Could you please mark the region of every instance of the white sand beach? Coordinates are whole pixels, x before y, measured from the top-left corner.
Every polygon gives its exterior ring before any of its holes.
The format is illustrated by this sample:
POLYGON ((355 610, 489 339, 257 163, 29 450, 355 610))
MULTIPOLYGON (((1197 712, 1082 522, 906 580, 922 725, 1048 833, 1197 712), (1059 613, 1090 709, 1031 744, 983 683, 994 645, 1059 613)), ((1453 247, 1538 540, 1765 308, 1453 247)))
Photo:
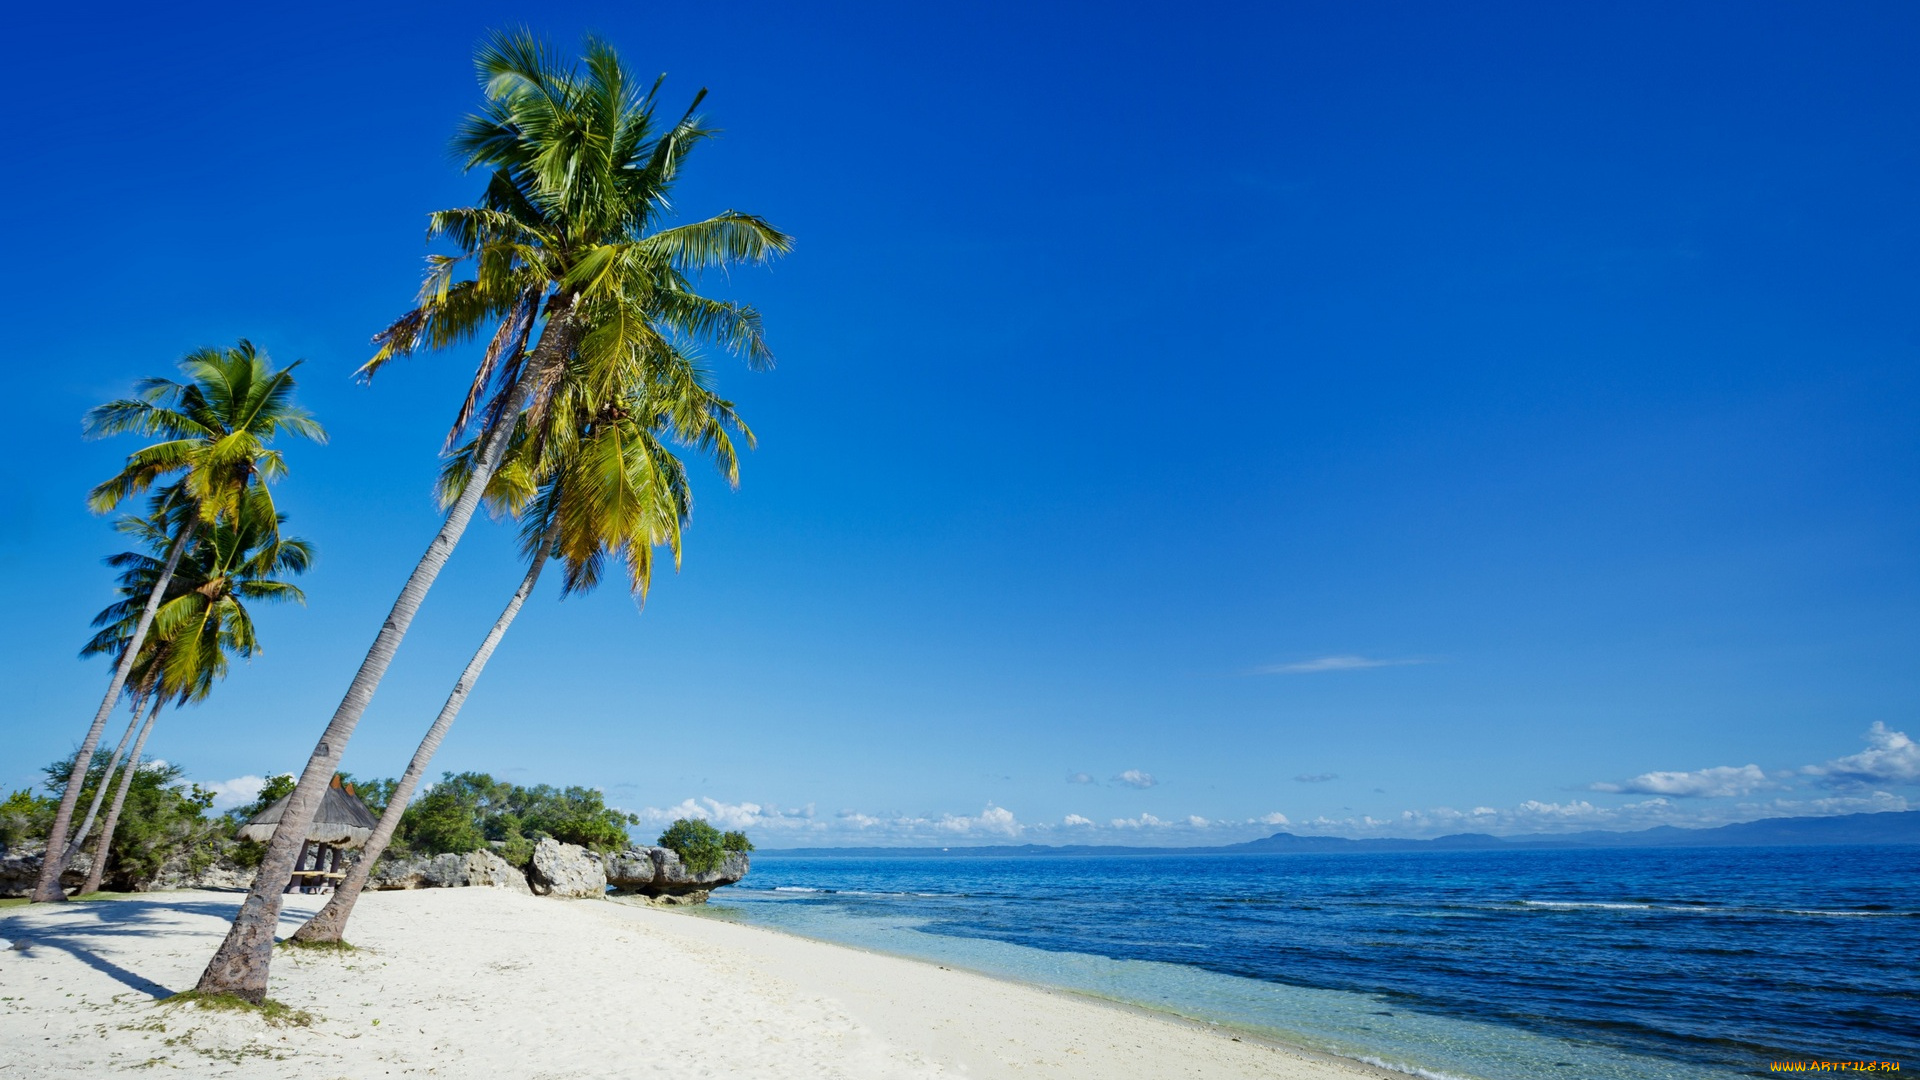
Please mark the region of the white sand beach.
MULTIPOLYGON (((483 887, 366 894, 348 936, 361 950, 343 955, 280 949, 273 970, 272 998, 312 1015, 308 1026, 273 1026, 257 1016, 156 1003, 156 998, 191 987, 241 897, 193 891, 0 911, 0 936, 14 945, 0 956, 0 1078, 95 1077, 132 1069, 197 1076, 351 1078, 401 1076, 844 1078, 996 1077, 1338 1080, 1385 1075, 1366 1066, 1299 1053, 1170 1018, 928 964, 617 901, 560 901, 483 887)), ((318 907, 320 897, 289 897, 283 934, 318 907)))

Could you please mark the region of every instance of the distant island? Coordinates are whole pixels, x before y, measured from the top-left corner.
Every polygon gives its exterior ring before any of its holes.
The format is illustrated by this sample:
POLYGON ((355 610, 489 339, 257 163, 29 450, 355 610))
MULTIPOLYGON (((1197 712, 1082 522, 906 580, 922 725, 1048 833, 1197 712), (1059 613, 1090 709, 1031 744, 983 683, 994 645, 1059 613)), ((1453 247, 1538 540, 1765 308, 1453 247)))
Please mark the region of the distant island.
POLYGON ((932 847, 864 847, 761 849, 760 858, 1096 856, 1100 855, 1330 853, 1613 848, 1728 847, 1920 844, 1920 811, 1857 813, 1843 816, 1778 818, 1700 829, 1661 826, 1637 831, 1591 831, 1563 834, 1530 834, 1501 837, 1467 832, 1430 839, 1321 837, 1279 832, 1260 839, 1232 845, 1195 847, 1149 847, 1114 845, 1015 845, 932 847))

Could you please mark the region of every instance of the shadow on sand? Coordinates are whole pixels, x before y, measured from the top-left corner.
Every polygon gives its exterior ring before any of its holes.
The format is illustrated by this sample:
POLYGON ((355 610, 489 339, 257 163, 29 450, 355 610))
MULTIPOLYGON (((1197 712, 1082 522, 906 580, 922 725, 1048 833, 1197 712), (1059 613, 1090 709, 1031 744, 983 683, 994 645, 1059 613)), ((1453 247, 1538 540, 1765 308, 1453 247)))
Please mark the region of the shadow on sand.
MULTIPOLYGON (((123 937, 148 937, 181 933, 181 928, 171 922, 180 915, 202 916, 225 922, 232 920, 246 894, 235 892, 230 900, 201 898, 169 900, 164 893, 123 899, 74 902, 9 909, 0 919, 0 938, 10 943, 13 950, 30 956, 33 949, 46 948, 62 951, 133 990, 158 999, 172 996, 176 991, 117 964, 95 950, 102 941, 123 937)), ((298 927, 309 915, 308 911, 282 912, 282 935, 298 927)), ((217 940, 209 939, 209 956, 217 940)))

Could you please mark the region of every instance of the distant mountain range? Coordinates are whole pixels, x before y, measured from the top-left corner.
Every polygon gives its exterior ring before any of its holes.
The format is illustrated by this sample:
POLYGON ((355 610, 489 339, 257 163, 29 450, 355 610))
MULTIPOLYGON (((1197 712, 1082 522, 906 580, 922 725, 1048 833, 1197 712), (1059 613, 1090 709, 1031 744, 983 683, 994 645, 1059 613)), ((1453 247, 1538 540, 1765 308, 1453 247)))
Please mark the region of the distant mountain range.
POLYGON ((1332 853, 1566 849, 1920 844, 1920 810, 1823 817, 1774 818, 1713 828, 1693 829, 1663 826, 1633 832, 1591 831, 1567 834, 1533 834, 1498 837, 1486 834, 1464 833, 1429 839, 1368 838, 1356 839, 1276 833, 1261 839, 1232 845, 1199 847, 1144 847, 1113 845, 1014 845, 934 847, 866 847, 762 849, 755 858, 856 857, 912 857, 1109 856, 1159 854, 1201 854, 1332 853))

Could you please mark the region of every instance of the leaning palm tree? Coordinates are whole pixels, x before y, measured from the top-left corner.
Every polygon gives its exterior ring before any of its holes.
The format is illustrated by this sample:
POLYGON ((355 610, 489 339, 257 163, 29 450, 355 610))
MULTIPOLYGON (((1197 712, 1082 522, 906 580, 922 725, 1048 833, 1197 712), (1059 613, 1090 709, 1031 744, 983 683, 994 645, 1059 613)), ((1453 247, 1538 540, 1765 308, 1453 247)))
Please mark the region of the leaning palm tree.
MULTIPOLYGON (((566 593, 590 591, 599 581, 601 563, 611 554, 624 560, 631 592, 642 605, 651 583, 653 547, 668 546, 679 566, 681 531, 692 505, 684 465, 662 442, 662 436, 711 454, 732 487, 739 483, 735 436, 752 445, 754 438, 728 402, 713 394, 701 374, 675 350, 659 368, 672 370, 645 382, 626 400, 583 415, 585 420, 548 441, 544 461, 527 462, 528 442, 524 425, 517 431, 516 453, 496 475, 485 499, 500 512, 517 515, 532 505, 521 534, 529 569, 462 673, 403 773, 361 855, 323 908, 292 936, 310 943, 340 942, 359 896, 398 825, 414 791, 497 646, 537 584, 548 558, 560 558, 566 563, 566 593), (548 477, 533 491, 532 479, 543 473, 548 477)), ((443 499, 456 498, 471 477, 471 443, 450 459, 442 477, 443 499)), ((560 394, 559 412, 580 419, 580 387, 571 386, 560 394)))
MULTIPOLYGON (((239 502, 236 513, 204 534, 177 568, 134 673, 154 701, 141 730, 101 830, 93 863, 80 892, 86 895, 99 889, 117 824, 145 745, 162 707, 170 701, 177 707, 204 700, 227 672, 232 658, 249 659, 260 650, 248 602, 305 602, 302 590, 281 578, 304 573, 312 564, 313 550, 306 541, 282 536, 285 515, 277 513, 265 488, 255 485, 239 502)), ((131 637, 131 615, 119 609, 143 594, 162 567, 154 557, 132 551, 114 558, 123 567, 122 592, 130 599, 107 609, 95 622, 105 626, 87 648, 100 651, 124 648, 131 637)), ((155 548, 163 545, 167 534, 146 521, 132 517, 122 527, 141 535, 155 548)))
POLYGON ((448 436, 450 447, 478 426, 471 482, 450 507, 439 532, 409 577, 295 786, 248 897, 196 987, 200 992, 263 1000, 281 897, 301 841, 342 753, 428 590, 470 521, 524 414, 535 445, 544 440, 552 398, 569 363, 578 358, 610 358, 678 336, 717 342, 760 366, 771 362, 754 308, 700 296, 690 277, 707 269, 768 260, 790 248, 790 239, 756 216, 729 212, 693 224, 659 227, 686 152, 713 133, 689 110, 663 130, 656 117, 659 80, 646 90, 632 79, 608 44, 589 39, 583 69, 567 65, 528 33, 496 34, 477 54, 485 105, 457 134, 453 148, 467 169, 491 170, 482 205, 433 214, 428 237, 452 243, 458 254, 432 256, 416 306, 376 337, 378 351, 362 370, 368 378, 396 357, 467 341, 489 327, 493 332, 448 436))
MULTIPOLYGON (((159 571, 160 563, 133 551, 107 558, 107 566, 128 567, 131 560, 143 560, 154 567, 135 580, 131 570, 121 573, 121 598, 98 614, 91 624, 102 629, 82 648, 81 657, 104 654, 118 655, 126 646, 159 571)), ((65 857, 69 864, 91 831, 110 782, 135 735, 159 674, 153 664, 136 661, 129 674, 134 688, 129 695, 130 721, 115 749, 78 828, 72 831, 65 857)), ((175 490, 165 489, 151 496, 151 520, 126 515, 116 527, 122 531, 138 534, 151 550, 165 554, 176 529, 172 521, 188 504, 175 490)), ((177 581, 168 585, 169 591, 177 587, 177 581)))
POLYGON ((58 880, 65 869, 69 827, 82 784, 105 722, 118 700, 171 577, 195 532, 234 512, 248 487, 265 484, 285 474, 285 460, 267 444, 281 432, 324 442, 324 430, 293 401, 293 365, 278 369, 249 342, 242 339, 233 349, 197 349, 179 362, 187 381, 151 377, 136 384, 134 397, 107 403, 89 412, 85 422, 88 434, 97 437, 126 433, 163 437, 129 456, 121 472, 92 489, 89 502, 95 512, 105 512, 166 478, 176 526, 168 541, 168 554, 116 664, 107 691, 75 757, 73 770, 50 830, 46 858, 31 898, 35 903, 64 899, 58 880))

